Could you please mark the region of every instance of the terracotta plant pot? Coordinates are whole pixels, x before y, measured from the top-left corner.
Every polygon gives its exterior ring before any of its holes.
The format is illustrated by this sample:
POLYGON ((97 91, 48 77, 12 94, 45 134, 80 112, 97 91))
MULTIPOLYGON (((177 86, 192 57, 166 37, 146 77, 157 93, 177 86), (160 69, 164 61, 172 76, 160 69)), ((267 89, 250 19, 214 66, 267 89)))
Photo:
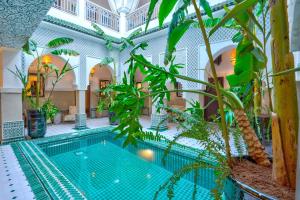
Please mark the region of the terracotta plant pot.
POLYGON ((47 128, 46 121, 46 116, 45 112, 37 110, 28 110, 27 113, 27 121, 28 135, 32 138, 37 138, 44 137, 44 136, 46 133, 47 128))

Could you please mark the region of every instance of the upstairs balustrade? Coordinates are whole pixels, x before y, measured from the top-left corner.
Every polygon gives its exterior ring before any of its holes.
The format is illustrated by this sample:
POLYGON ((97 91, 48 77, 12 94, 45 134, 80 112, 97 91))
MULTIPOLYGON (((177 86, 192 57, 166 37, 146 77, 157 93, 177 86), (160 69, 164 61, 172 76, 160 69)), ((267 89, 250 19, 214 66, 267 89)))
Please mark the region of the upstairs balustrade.
POLYGON ((74 15, 78 15, 78 0, 55 0, 54 5, 53 3, 53 7, 54 7, 61 10, 69 13, 74 15))
MULTIPOLYGON (((128 31, 140 26, 146 23, 147 18, 147 14, 149 7, 150 3, 148 3, 144 5, 128 15, 127 18, 127 29, 128 31)), ((155 8, 153 13, 151 19, 152 20, 156 19, 158 16, 159 6, 157 6, 161 3, 158 3, 155 8)))
POLYGON ((108 10, 98 5, 88 1, 86 3, 86 19, 90 21, 101 25, 112 29, 116 31, 119 31, 119 15, 115 14, 108 10))
MULTIPOLYGON (((102 7, 101 6, 87 0, 81 5, 85 5, 85 8, 79 8, 79 2, 84 0, 55 0, 53 7, 71 14, 82 17, 84 16, 86 20, 93 22, 116 31, 120 31, 120 15, 113 13, 113 12, 102 7)), ((146 23, 147 18, 147 14, 149 7, 150 3, 148 3, 133 12, 127 15, 126 20, 127 18, 127 31, 131 30, 142 25, 146 23)), ((159 6, 156 6, 152 15, 151 20, 156 19, 158 16, 159 6)))

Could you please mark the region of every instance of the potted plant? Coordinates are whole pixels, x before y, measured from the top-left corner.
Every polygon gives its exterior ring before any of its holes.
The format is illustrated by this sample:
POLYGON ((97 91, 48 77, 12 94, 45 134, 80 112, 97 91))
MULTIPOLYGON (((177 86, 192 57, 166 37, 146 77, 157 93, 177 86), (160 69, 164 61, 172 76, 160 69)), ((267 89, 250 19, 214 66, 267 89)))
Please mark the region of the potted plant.
POLYGON ((73 70, 74 68, 69 66, 68 62, 67 60, 61 70, 55 64, 47 62, 43 62, 42 58, 46 53, 58 56, 61 55, 75 56, 79 55, 76 51, 66 48, 62 48, 62 46, 72 43, 74 39, 63 37, 61 38, 57 38, 50 41, 44 46, 39 51, 38 44, 33 40, 29 40, 23 47, 23 52, 33 57, 36 62, 36 80, 33 88, 30 84, 27 74, 16 67, 16 71, 10 71, 14 74, 19 78, 23 85, 23 93, 22 91, 23 100, 28 104, 27 115, 27 121, 28 135, 32 138, 36 138, 43 137, 46 132, 46 126, 47 118, 53 118, 53 116, 57 111, 56 107, 51 103, 50 99, 53 93, 54 89, 57 84, 65 75, 67 73, 73 70), (55 79, 52 82, 52 87, 45 102, 42 104, 41 93, 41 88, 45 82, 46 82, 50 75, 55 79), (28 95, 29 92, 32 95, 28 95))
POLYGON ((43 110, 44 113, 45 111, 47 123, 49 121, 52 123, 54 123, 54 120, 56 116, 59 112, 59 110, 51 100, 48 100, 42 105, 41 110, 43 110))
MULTIPOLYGON (((107 105, 109 112, 108 111, 110 125, 116 125, 119 123, 117 117, 113 111, 110 108, 114 102, 115 92, 108 87, 108 88, 104 90, 98 92, 104 92, 106 96, 107 97, 101 99, 105 101, 98 100, 97 112, 101 112, 104 111, 100 109, 104 108, 104 105, 107 105)), ((136 45, 133 41, 134 38, 141 33, 141 29, 138 29, 132 33, 126 38, 122 37, 119 46, 118 51, 121 52, 130 47, 134 47, 136 45)), ((101 61, 100 66, 113 64, 113 72, 111 85, 115 85, 117 84, 116 65, 117 65, 116 61, 113 57, 107 56, 109 57, 106 57, 101 61)), ((113 49, 111 38, 110 36, 106 35, 104 31, 97 25, 94 23, 92 23, 93 28, 94 28, 98 35, 106 41, 105 47, 106 45, 107 50, 112 51, 113 49)))

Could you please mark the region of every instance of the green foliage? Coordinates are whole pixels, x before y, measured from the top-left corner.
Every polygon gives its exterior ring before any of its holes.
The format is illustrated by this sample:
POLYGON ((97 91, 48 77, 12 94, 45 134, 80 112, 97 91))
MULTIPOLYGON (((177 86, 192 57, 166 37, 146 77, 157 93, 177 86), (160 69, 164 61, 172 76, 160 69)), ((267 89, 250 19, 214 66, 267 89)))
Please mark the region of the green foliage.
POLYGON ((155 7, 159 0, 151 0, 150 3, 149 8, 147 14, 146 26, 145 31, 147 31, 150 21, 152 17, 152 15, 154 11, 155 7))
POLYGON ((162 26, 164 21, 171 12, 175 6, 177 2, 177 0, 162 0, 160 7, 158 16, 159 24, 160 28, 162 26))
POLYGON ((130 47, 134 47, 135 45, 134 41, 132 40, 136 37, 140 34, 141 34, 142 30, 140 27, 139 29, 138 29, 133 32, 126 38, 122 37, 121 40, 121 44, 119 49, 120 51, 121 52, 127 48, 130 47))
POLYGON ((106 57, 99 63, 102 65, 108 65, 114 62, 114 58, 110 57, 106 57))
POLYGON ((209 16, 211 18, 213 18, 212 11, 212 10, 208 2, 209 1, 204 0, 200 0, 200 5, 204 10, 208 17, 209 16))
POLYGON ((78 56, 79 54, 77 51, 69 49, 59 49, 51 51, 51 54, 56 55, 63 55, 74 56, 78 56))
POLYGON ((242 41, 240 41, 237 47, 236 52, 236 63, 234 67, 234 74, 230 75, 226 77, 230 86, 231 87, 235 87, 243 85, 248 83, 253 80, 260 71, 262 69, 266 66, 266 58, 260 49, 254 46, 253 42, 249 39, 245 37, 244 37, 242 41))
POLYGON ((62 37, 61 38, 57 38, 48 42, 47 46, 50 48, 56 48, 61 46, 64 45, 72 43, 74 40, 72 38, 62 37))
POLYGON ((245 14, 250 7, 256 4, 258 0, 246 0, 244 1, 243 1, 234 6, 234 8, 225 15, 222 19, 214 28, 210 30, 209 35, 211 35, 217 30, 221 27, 229 20, 233 18, 240 18, 240 20, 244 25, 247 21, 247 17, 245 14))
POLYGON ((37 43, 33 40, 28 40, 23 47, 23 52, 24 52, 30 55, 34 55, 33 54, 37 49, 37 43))
POLYGON ((193 23, 193 20, 186 20, 186 12, 187 8, 190 4, 190 0, 182 0, 180 5, 178 9, 173 13, 172 19, 169 27, 168 36, 168 41, 166 47, 166 51, 164 60, 164 64, 167 65, 171 60, 173 56, 174 55, 172 55, 175 50, 176 45, 181 38, 188 29, 193 23))
MULTIPOLYGON (((33 56, 33 58, 37 60, 37 76, 39 81, 41 76, 43 75, 45 83, 50 75, 55 75, 55 79, 52 83, 52 88, 48 96, 46 103, 49 103, 50 98, 56 85, 66 74, 74 69, 68 65, 68 61, 66 61, 62 69, 60 71, 58 67, 51 63, 43 63, 41 59, 46 49, 49 50, 52 55, 63 55, 76 56, 80 54, 77 51, 69 49, 63 48, 58 48, 64 45, 72 43, 73 39, 65 37, 57 38, 50 41, 43 47, 41 47, 41 52, 37 52, 37 43, 33 40, 28 40, 23 47, 23 52, 29 55, 33 56), (40 72, 43 71, 43 73, 40 72)), ((31 107, 35 109, 41 109, 39 102, 40 102, 40 95, 38 89, 36 96, 37 97, 27 96, 28 91, 26 91, 28 84, 28 78, 25 72, 22 72, 16 65, 16 71, 10 70, 23 84, 23 98, 29 101, 31 107)), ((40 86, 40 81, 36 84, 40 86)))
POLYGON ((168 40, 167 51, 165 55, 165 62, 164 60, 165 65, 167 65, 169 61, 172 57, 172 54, 175 50, 176 45, 184 34, 194 22, 194 20, 185 20, 179 24, 172 30, 168 36, 168 40))
POLYGON ((46 113, 46 118, 47 120, 51 120, 52 124, 54 120, 54 116, 55 117, 58 112, 59 114, 59 109, 55 106, 53 102, 49 100, 48 100, 42 105, 41 109, 46 113))

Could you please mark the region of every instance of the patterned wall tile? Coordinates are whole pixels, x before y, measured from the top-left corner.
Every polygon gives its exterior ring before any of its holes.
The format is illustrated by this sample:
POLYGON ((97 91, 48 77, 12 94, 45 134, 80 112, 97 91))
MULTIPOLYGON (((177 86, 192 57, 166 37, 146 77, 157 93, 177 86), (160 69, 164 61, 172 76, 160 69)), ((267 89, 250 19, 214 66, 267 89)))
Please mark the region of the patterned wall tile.
POLYGON ((4 122, 2 125, 2 137, 4 141, 19 138, 23 138, 24 136, 24 121, 22 120, 23 121, 18 121, 4 122))

